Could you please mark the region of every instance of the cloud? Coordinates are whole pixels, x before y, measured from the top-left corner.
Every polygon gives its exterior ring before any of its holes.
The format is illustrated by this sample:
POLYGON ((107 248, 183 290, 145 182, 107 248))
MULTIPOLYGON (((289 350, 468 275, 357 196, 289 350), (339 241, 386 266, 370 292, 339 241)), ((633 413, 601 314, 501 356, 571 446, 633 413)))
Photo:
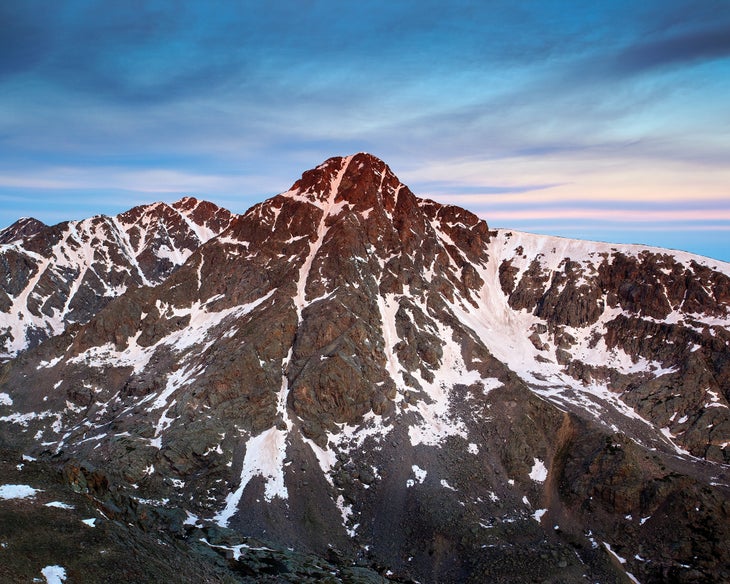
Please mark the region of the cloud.
POLYGON ((92 166, 88 167, 56 167, 38 168, 32 175, 7 173, 0 174, 0 189, 60 190, 69 191, 78 190, 111 189, 141 193, 179 194, 199 192, 226 193, 245 192, 262 180, 263 176, 254 174, 232 175, 195 173, 165 168, 140 168, 92 166))
POLYGON ((453 198, 459 198, 465 201, 482 198, 486 195, 493 195, 530 193, 553 188, 560 185, 558 183, 548 184, 503 185, 458 184, 455 180, 450 181, 445 180, 441 181, 432 181, 430 182, 418 181, 418 189, 424 193, 434 193, 443 195, 453 198))
POLYGON ((481 214, 489 221, 511 224, 526 221, 536 221, 569 220, 582 223, 655 224, 661 224, 666 228, 667 224, 704 222, 713 223, 727 222, 730 228, 730 209, 646 209, 642 210, 630 209, 592 209, 583 207, 569 208, 554 208, 544 207, 540 208, 486 211, 481 214))
POLYGON ((662 67, 677 66, 689 64, 701 61, 730 58, 730 22, 725 23, 687 32, 675 33, 665 37, 635 44, 618 55, 613 64, 614 71, 623 74, 632 74, 662 67))

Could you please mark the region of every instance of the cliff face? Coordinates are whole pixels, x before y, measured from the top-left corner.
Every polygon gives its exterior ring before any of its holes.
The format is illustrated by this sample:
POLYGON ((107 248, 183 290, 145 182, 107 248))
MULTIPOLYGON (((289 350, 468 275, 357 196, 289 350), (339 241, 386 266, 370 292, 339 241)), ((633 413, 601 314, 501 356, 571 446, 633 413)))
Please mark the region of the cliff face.
MULTIPOLYGON (((255 537, 312 554, 337 554, 390 577, 435 582, 499 579, 506 581, 623 581, 628 571, 641 581, 709 581, 728 572, 728 499, 730 266, 700 257, 654 249, 583 242, 490 229, 467 210, 419 199, 376 157, 360 154, 331 160, 308 172, 287 191, 237 216, 186 198, 172 207, 136 208, 116 220, 94 219, 100 243, 114 239, 103 226, 121 224, 132 253, 102 253, 92 273, 105 274, 109 295, 84 301, 75 283, 59 302, 40 292, 42 275, 49 272, 64 282, 57 263, 42 270, 28 260, 38 234, 0 248, 16 284, 4 287, 13 311, 23 293, 29 315, 76 297, 84 318, 66 318, 46 341, 23 351, 3 368, 0 391, 0 438, 20 450, 98 469, 125 496, 184 511, 198 530, 230 528, 228 546, 238 537, 255 537)), ((70 241, 68 226, 42 245, 48 250, 70 241)))

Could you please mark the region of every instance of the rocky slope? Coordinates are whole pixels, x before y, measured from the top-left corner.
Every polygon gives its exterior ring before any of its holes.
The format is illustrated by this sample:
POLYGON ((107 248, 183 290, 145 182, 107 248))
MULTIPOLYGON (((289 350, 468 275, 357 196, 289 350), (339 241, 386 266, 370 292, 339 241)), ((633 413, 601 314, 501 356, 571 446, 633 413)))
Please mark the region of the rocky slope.
MULTIPOLYGON (((18 354, 0 373, 0 440, 19 451, 51 461, 100 469, 119 494, 163 509, 181 509, 197 529, 221 529, 323 557, 332 554, 389 578, 425 582, 501 581, 702 582, 730 577, 728 502, 730 266, 704 258, 649 248, 590 243, 491 230, 469 211, 419 199, 378 158, 360 154, 331 160, 308 172, 287 191, 220 225, 220 233, 190 250, 174 271, 155 253, 146 264, 135 253, 138 281, 108 295, 100 305, 88 302, 80 326, 59 325, 51 338, 18 354)), ((138 225, 145 212, 132 210, 122 224, 138 225)), ((128 235, 135 250, 145 238, 128 235)))
POLYGON ((187 259, 197 247, 225 229, 234 217, 231 213, 210 203, 187 197, 171 205, 160 203, 136 207, 116 217, 97 216, 87 220, 62 223, 51 227, 31 218, 22 219, 0 232, 0 360, 14 356, 20 351, 35 346, 47 338, 61 333, 72 324, 85 323, 110 301, 131 287, 159 284, 187 259))
POLYGON ((10 226, 0 230, 0 244, 7 244, 16 242, 32 236, 46 228, 47 226, 37 219, 25 217, 20 219, 10 226))
POLYGON ((145 583, 149 582, 219 584, 274 582, 306 583, 385 584, 387 580, 368 568, 351 564, 333 554, 329 560, 283 548, 272 547, 218 526, 196 527, 190 524, 182 511, 161 508, 119 492, 102 472, 73 464, 67 465, 60 474, 54 465, 0 448, 0 475, 6 483, 0 487, 0 581, 7 583, 53 581, 49 575, 64 576, 68 582, 82 582, 90 584, 114 582, 145 583))

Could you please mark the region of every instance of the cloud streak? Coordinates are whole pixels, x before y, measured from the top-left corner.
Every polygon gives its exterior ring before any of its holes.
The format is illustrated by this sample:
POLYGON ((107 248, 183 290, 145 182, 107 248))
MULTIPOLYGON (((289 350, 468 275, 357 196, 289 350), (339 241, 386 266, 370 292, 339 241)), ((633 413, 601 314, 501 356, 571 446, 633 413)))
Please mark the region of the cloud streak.
POLYGON ((615 72, 625 74, 633 74, 660 67, 681 66, 690 63, 730 58, 730 18, 725 23, 712 25, 704 29, 680 33, 634 45, 623 52, 617 57, 614 63, 615 72))
POLYGON ((491 222, 508 223, 512 222, 535 221, 572 220, 586 222, 618 223, 625 224, 688 223, 706 222, 711 223, 730 222, 730 209, 710 210, 694 209, 635 210, 629 209, 544 208, 542 209, 529 209, 499 210, 486 213, 484 218, 491 222))

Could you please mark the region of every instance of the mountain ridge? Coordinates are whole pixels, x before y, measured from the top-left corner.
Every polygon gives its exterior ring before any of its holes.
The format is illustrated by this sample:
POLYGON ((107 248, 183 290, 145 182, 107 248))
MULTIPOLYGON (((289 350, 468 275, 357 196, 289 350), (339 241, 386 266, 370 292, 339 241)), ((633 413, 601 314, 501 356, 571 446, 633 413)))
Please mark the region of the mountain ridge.
POLYGON ((83 322, 21 353, 4 367, 0 387, 0 439, 21 449, 97 466, 132 496, 185 510, 198 526, 213 525, 321 555, 333 546, 346 555, 420 581, 479 581, 480 574, 524 582, 523 563, 542 576, 578 582, 587 574, 618 582, 627 570, 649 582, 671 576, 689 582, 725 570, 722 522, 705 533, 681 515, 696 501, 702 501, 702 519, 727 517, 728 449, 729 269, 714 269, 701 258, 638 247, 593 244, 489 229, 485 222, 464 209, 417 198, 381 160, 364 153, 330 159, 308 172, 287 191, 251 208, 194 250, 155 286, 129 287, 83 322), (697 540, 693 550, 672 547, 677 537, 697 540))
POLYGON ((171 205, 160 203, 136 207, 114 217, 98 216, 82 221, 63 222, 53 226, 46 226, 34 219, 22 220, 0 232, 1 243, 0 252, 0 339, 3 343, 1 356, 7 359, 20 351, 62 331, 68 324, 85 322, 110 299, 116 297, 130 286, 150 285, 160 282, 182 264, 197 246, 215 235, 230 222, 233 214, 210 203, 186 197, 171 205))

